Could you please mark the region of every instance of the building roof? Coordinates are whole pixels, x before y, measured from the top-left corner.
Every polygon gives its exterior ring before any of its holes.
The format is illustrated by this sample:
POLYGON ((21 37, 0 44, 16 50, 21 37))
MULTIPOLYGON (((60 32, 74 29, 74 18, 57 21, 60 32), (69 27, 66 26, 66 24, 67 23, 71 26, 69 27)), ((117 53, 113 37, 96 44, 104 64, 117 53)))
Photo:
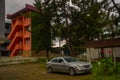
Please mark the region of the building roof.
POLYGON ((21 15, 21 13, 24 13, 30 11, 38 11, 35 7, 28 4, 25 4, 25 8, 22 9, 11 15, 9 14, 7 14, 7 18, 10 19, 12 19, 16 17, 17 16, 21 15))
POLYGON ((120 38, 116 38, 112 39, 103 40, 93 41, 89 41, 83 46, 87 48, 93 48, 91 47, 96 48, 105 48, 116 47, 120 47, 120 38))

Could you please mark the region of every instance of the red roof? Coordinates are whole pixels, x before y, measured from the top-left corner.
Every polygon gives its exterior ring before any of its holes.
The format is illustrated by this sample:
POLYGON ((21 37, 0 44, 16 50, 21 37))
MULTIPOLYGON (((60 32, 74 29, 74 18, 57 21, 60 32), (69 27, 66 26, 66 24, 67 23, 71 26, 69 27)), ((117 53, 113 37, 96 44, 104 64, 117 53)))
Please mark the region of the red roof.
POLYGON ((30 11, 38 11, 35 7, 28 4, 25 4, 25 8, 24 8, 13 14, 12 15, 8 14, 7 13, 7 18, 9 19, 16 18, 14 17, 21 15, 19 14, 24 13, 30 11))

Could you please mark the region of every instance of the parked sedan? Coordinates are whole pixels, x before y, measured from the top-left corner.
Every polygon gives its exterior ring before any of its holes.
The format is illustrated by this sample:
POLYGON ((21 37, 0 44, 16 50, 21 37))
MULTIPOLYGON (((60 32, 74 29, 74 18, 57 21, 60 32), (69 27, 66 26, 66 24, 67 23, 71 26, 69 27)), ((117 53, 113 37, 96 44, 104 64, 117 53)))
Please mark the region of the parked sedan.
POLYGON ((86 73, 91 71, 92 65, 88 62, 79 61, 77 58, 71 57, 56 57, 52 59, 46 63, 46 65, 48 73, 57 72, 64 72, 68 73, 72 76, 74 76, 76 74, 82 73, 86 73))

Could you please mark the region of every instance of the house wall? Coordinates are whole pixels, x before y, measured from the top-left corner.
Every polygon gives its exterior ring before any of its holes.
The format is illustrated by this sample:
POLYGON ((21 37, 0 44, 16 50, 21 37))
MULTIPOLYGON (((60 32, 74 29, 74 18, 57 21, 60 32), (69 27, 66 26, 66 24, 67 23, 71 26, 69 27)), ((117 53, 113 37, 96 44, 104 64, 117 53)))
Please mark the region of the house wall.
POLYGON ((24 50, 22 54, 21 55, 25 57, 29 57, 32 56, 32 52, 29 50, 24 50))
POLYGON ((87 56, 87 60, 90 60, 97 59, 99 56, 98 52, 99 54, 99 49, 89 48, 87 48, 86 55, 87 56))
POLYGON ((120 47, 115 47, 117 48, 113 48, 113 54, 114 52, 113 56, 116 57, 120 57, 120 47))
MULTIPOLYGON (((100 52, 101 54, 101 49, 99 48, 87 48, 86 54, 87 58, 87 60, 93 60, 101 58, 100 52)), ((104 48, 104 57, 108 57, 113 56, 115 58, 120 58, 120 47, 117 47, 113 48, 104 48)))
POLYGON ((17 16, 12 19, 12 23, 11 28, 12 28, 10 34, 9 33, 8 37, 11 41, 7 49, 11 51, 10 56, 11 57, 21 54, 26 57, 31 56, 31 52, 30 54, 31 50, 31 33, 26 29, 30 27, 31 29, 31 18, 30 17, 26 17, 21 15, 19 15, 17 16), (23 51, 22 52, 22 53, 19 52, 23 51))

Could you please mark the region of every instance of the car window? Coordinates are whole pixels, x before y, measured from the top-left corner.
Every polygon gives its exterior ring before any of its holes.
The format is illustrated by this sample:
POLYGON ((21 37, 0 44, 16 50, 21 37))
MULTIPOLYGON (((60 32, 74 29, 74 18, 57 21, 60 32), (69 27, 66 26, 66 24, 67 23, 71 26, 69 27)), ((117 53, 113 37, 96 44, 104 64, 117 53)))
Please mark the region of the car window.
POLYGON ((58 63, 60 63, 64 62, 63 59, 58 59, 58 63))
POLYGON ((57 63, 57 58, 56 58, 51 61, 52 62, 57 63))
POLYGON ((66 62, 74 62, 78 61, 78 59, 73 57, 66 57, 64 58, 66 62))

